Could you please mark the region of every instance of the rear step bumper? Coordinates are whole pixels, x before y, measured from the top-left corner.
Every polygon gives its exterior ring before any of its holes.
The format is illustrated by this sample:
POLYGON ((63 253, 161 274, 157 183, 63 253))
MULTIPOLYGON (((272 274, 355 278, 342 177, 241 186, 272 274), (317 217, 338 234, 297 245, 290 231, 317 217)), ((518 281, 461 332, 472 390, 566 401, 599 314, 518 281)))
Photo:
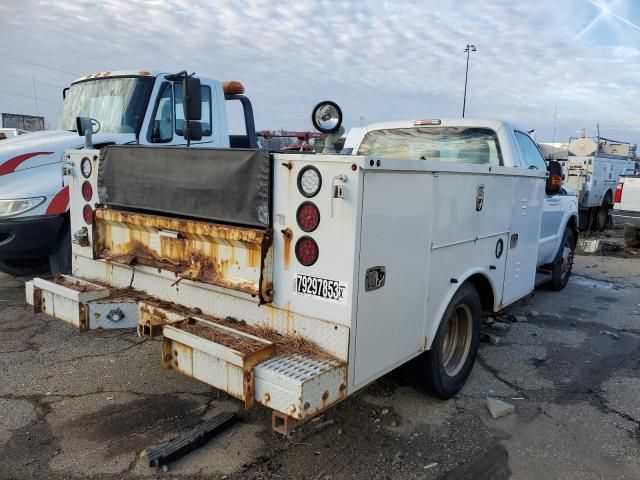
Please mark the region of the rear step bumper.
POLYGON ((109 288, 74 277, 63 275, 46 278, 36 278, 26 283, 25 288, 27 302, 34 306, 34 312, 42 312, 65 321, 75 326, 82 331, 101 328, 136 328, 138 320, 138 305, 136 300, 124 297, 117 299, 117 294, 112 296, 112 292, 109 288))
MULTIPOLYGON (((306 420, 344 398, 346 390, 346 364, 335 361, 319 359, 297 354, 278 355, 276 345, 269 341, 218 325, 210 328, 224 328, 227 333, 238 336, 247 336, 256 341, 263 343, 264 347, 249 354, 182 330, 179 325, 166 325, 163 330, 163 365, 215 387, 245 402, 247 408, 252 407, 255 401, 296 420, 306 420)), ((199 323, 204 320, 194 319, 199 323)))
MULTIPOLYGON (((145 339, 163 333, 162 362, 164 368, 173 369, 222 390, 243 401, 248 409, 258 402, 274 410, 274 430, 287 434, 292 426, 325 410, 345 397, 347 385, 347 364, 322 353, 315 354, 294 351, 278 352, 278 343, 247 332, 202 318, 192 311, 173 308, 137 292, 112 289, 71 276, 57 276, 46 279, 36 278, 26 284, 27 301, 34 306, 34 311, 45 313, 68 322, 81 330, 101 328, 138 328, 138 334, 145 339)), ((242 330, 252 330, 245 325, 242 330)))

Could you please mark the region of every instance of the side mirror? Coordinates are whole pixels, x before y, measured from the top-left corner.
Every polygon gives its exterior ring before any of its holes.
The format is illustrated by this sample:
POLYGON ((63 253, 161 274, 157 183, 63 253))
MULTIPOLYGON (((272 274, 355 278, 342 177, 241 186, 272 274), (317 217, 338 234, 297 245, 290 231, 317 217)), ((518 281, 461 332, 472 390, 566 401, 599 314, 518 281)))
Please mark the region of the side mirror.
POLYGON ((99 132, 101 126, 98 120, 90 117, 76 117, 76 129, 79 135, 85 137, 85 148, 92 148, 92 135, 99 132))
POLYGON ((199 78, 196 78, 188 75, 184 80, 183 85, 183 100, 184 116, 185 120, 194 121, 199 121, 202 115, 201 83, 199 78))
POLYGON ((200 79, 190 76, 185 76, 183 83, 183 105, 185 121, 184 128, 184 137, 188 142, 193 141, 198 141, 202 139, 202 128, 200 122, 202 114, 201 84, 200 79))
POLYGON ((202 127, 201 122, 193 120, 189 122, 185 122, 184 129, 184 138, 190 141, 198 141, 202 139, 202 127))
POLYGON ((548 175, 546 182, 546 193, 549 195, 554 195, 560 193, 561 190, 563 173, 561 164, 556 161, 549 161, 547 169, 548 175))
POLYGON ((89 117, 76 117, 76 129, 79 136, 85 136, 88 131, 94 134, 99 132, 101 126, 97 119, 89 117))

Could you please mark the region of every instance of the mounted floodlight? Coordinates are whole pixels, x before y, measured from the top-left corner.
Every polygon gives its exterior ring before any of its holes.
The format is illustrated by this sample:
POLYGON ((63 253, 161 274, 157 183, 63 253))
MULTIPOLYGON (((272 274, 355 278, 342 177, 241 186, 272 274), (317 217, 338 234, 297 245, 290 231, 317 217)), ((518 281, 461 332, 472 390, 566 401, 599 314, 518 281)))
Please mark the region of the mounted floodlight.
POLYGON ((342 121, 342 112, 339 106, 335 102, 329 101, 323 101, 315 106, 312 112, 312 122, 315 128, 321 132, 328 134, 338 131, 340 129, 342 121))

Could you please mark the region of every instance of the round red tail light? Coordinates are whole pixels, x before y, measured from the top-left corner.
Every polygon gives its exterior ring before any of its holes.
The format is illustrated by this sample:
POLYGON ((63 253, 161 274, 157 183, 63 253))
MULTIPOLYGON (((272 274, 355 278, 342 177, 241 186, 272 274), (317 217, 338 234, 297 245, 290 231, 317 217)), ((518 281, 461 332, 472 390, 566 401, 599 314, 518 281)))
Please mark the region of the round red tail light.
POLYGON ((319 210, 317 206, 311 202, 303 202, 298 208, 296 216, 298 224, 301 229, 306 232, 311 232, 315 230, 318 226, 320 221, 320 214, 319 210))
POLYGON ((85 201, 90 201, 92 197, 93 192, 92 191, 92 187, 90 182, 88 181, 84 181, 81 188, 82 188, 82 195, 85 201))
POLYGON ((314 264, 317 260, 319 255, 319 249, 317 243, 312 238, 307 236, 302 236, 297 242, 295 248, 296 257, 301 264, 305 266, 310 266, 314 264))
POLYGON ((93 219, 93 211, 90 205, 86 204, 83 208, 83 217, 85 221, 87 224, 91 224, 93 219))

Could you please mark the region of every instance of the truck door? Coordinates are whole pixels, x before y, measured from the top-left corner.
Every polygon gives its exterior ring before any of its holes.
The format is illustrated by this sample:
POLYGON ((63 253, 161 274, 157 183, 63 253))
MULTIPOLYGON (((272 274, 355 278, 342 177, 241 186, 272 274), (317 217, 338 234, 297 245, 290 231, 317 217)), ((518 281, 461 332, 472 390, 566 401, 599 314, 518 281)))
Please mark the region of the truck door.
MULTIPOLYGON (((545 263, 546 259, 553 258, 559 237, 564 231, 560 232, 564 214, 560 195, 546 195, 545 193, 541 228, 539 234, 538 265, 545 263)), ((546 164, 536 145, 530 137, 525 133, 519 131, 515 131, 515 137, 519 147, 524 168, 542 171, 546 171, 546 164)))
MULTIPOLYGON (((183 135, 184 113, 182 99, 182 84, 165 81, 160 84, 157 92, 156 99, 152 106, 152 114, 145 143, 157 145, 186 145, 183 135)), ((217 111, 217 104, 214 108, 214 99, 218 98, 219 92, 215 83, 203 80, 201 85, 202 105, 202 115, 200 120, 202 128, 202 140, 191 142, 192 146, 222 147, 227 146, 220 143, 220 133, 217 111)))

